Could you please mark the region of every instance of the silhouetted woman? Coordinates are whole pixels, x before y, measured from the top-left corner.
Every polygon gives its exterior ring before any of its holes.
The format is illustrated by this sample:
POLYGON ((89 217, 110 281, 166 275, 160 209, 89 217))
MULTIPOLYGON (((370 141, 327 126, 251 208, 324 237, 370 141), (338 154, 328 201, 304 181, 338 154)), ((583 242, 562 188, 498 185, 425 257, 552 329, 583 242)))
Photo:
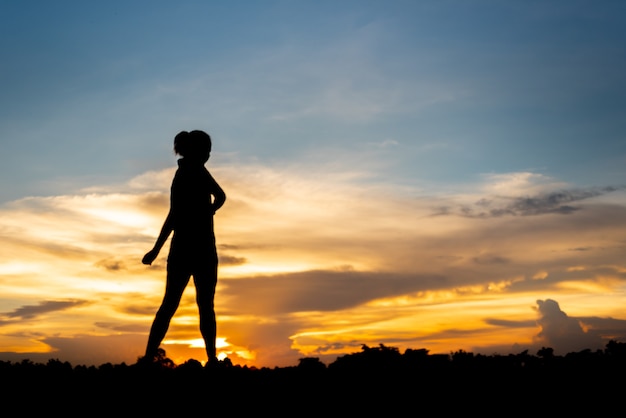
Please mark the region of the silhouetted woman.
POLYGON ((190 132, 182 131, 174 138, 174 152, 182 157, 178 161, 178 167, 171 186, 170 209, 154 246, 143 258, 142 263, 150 265, 155 259, 172 231, 173 235, 167 260, 167 274, 165 295, 153 322, 147 344, 144 361, 155 361, 159 347, 167 332, 170 322, 178 307, 183 293, 192 275, 193 276, 199 313, 200 330, 205 343, 209 364, 216 361, 216 320, 214 308, 214 298, 217 281, 218 260, 214 235, 213 214, 224 204, 226 197, 224 192, 205 167, 210 155, 212 145, 210 136, 202 131, 196 130, 190 132))

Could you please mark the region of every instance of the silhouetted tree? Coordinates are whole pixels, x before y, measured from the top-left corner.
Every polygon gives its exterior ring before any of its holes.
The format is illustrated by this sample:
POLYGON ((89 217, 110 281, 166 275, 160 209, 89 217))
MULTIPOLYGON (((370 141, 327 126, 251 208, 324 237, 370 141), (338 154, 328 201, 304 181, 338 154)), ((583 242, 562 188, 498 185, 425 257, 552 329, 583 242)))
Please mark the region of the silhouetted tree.
POLYGON ((606 354, 615 358, 619 358, 626 361, 626 343, 622 343, 612 340, 610 340, 606 345, 605 352, 606 354))
POLYGON ((553 348, 547 347, 542 347, 542 348, 538 350, 537 355, 542 358, 545 359, 550 359, 554 357, 554 352, 553 348))
POLYGON ((181 364, 176 367, 177 370, 188 371, 195 371, 202 370, 203 366, 201 362, 195 359, 188 359, 188 360, 181 364))
POLYGON ((335 361, 329 365, 329 369, 338 370, 344 370, 357 371, 362 373, 381 372, 387 372, 396 371, 402 369, 402 356, 397 348, 393 347, 389 347, 381 344, 377 347, 370 347, 363 343, 361 352, 349 354, 339 357, 335 361))
POLYGON ((473 364, 474 357, 473 353, 465 351, 461 349, 451 354, 451 358, 453 365, 458 366, 469 366, 473 364))
POLYGON ((298 369, 308 371, 318 371, 326 369, 326 365, 317 357, 306 357, 299 359, 298 369))

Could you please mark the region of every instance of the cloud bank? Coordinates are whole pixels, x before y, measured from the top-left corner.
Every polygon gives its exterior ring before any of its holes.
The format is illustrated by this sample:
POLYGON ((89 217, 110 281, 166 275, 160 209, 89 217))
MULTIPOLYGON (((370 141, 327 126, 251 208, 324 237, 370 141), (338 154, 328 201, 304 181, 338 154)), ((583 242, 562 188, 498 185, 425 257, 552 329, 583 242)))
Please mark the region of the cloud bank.
MULTIPOLYGON (((255 164, 232 165, 210 168, 227 193, 228 202, 216 216, 216 234, 221 265, 216 300, 220 351, 235 362, 259 366, 292 365, 303 356, 314 355, 328 360, 366 344, 385 344, 444 353, 460 349, 498 352, 550 346, 558 352, 602 347, 608 340, 626 336, 622 303, 626 285, 626 268, 623 257, 626 216, 623 187, 575 188, 534 173, 513 173, 485 177, 483 182, 446 193, 381 184, 364 186, 361 179, 369 174, 364 170, 343 171, 306 167, 269 168, 255 164)), ((168 191, 173 169, 143 174, 125 183, 63 196, 22 198, 1 207, 0 228, 4 257, 0 265, 0 358, 47 356, 77 362, 134 361, 143 352, 147 331, 164 290, 166 247, 152 267, 143 266, 139 260, 152 245, 168 209, 168 191)), ((164 349, 179 362, 191 357, 203 359, 193 289, 190 284, 168 334, 164 349)))

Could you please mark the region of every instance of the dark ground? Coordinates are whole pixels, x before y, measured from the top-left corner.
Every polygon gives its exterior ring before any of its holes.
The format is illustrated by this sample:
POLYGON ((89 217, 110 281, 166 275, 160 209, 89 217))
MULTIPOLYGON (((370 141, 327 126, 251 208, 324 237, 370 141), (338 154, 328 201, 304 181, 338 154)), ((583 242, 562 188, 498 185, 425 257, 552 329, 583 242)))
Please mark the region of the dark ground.
POLYGON ((448 416, 452 415, 505 416, 543 416, 572 414, 576 416, 623 416, 626 396, 626 344, 611 341, 604 350, 593 351, 587 350, 556 357, 548 347, 535 355, 524 352, 516 355, 486 356, 461 351, 445 355, 430 355, 426 349, 399 351, 391 346, 363 347, 361 352, 345 355, 327 366, 315 358, 304 358, 294 367, 258 369, 231 365, 226 361, 213 368, 205 368, 197 361, 192 359, 176 366, 164 354, 157 363, 149 365, 104 364, 98 367, 76 366, 52 359, 45 364, 38 364, 25 360, 18 363, 0 362, 0 397, 5 411, 14 411, 6 416, 62 415, 67 416, 185 416, 243 416, 270 414, 274 416, 448 416))

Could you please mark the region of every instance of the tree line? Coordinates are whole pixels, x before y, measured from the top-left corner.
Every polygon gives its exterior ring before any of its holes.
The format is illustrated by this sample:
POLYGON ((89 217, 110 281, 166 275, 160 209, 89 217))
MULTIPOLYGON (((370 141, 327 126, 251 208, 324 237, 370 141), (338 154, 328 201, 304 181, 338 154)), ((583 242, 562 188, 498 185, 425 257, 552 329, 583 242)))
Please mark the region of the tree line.
POLYGON ((393 411, 407 415, 406 411, 416 407, 415 416, 425 407, 435 408, 443 414, 476 412, 484 416, 541 412, 559 414, 568 412, 596 416, 620 404, 625 388, 623 376, 626 371, 626 343, 609 341, 604 349, 580 351, 556 356, 552 348, 545 347, 533 353, 483 355, 461 350, 447 354, 432 354, 426 349, 400 349, 382 344, 375 346, 362 345, 360 351, 338 357, 328 365, 314 357, 302 357, 296 365, 288 367, 262 368, 234 365, 226 359, 216 366, 206 367, 193 358, 177 365, 160 349, 157 363, 149 366, 105 363, 99 366, 72 365, 55 358, 38 364, 27 359, 17 362, 0 361, 0 394, 5 402, 17 402, 33 413, 59 412, 67 416, 82 415, 95 408, 101 413, 116 413, 163 416, 170 414, 197 413, 211 407, 215 401, 237 416, 267 412, 276 416, 291 415, 294 408, 313 414, 337 415, 342 412, 350 415, 379 413, 389 416, 393 411))

